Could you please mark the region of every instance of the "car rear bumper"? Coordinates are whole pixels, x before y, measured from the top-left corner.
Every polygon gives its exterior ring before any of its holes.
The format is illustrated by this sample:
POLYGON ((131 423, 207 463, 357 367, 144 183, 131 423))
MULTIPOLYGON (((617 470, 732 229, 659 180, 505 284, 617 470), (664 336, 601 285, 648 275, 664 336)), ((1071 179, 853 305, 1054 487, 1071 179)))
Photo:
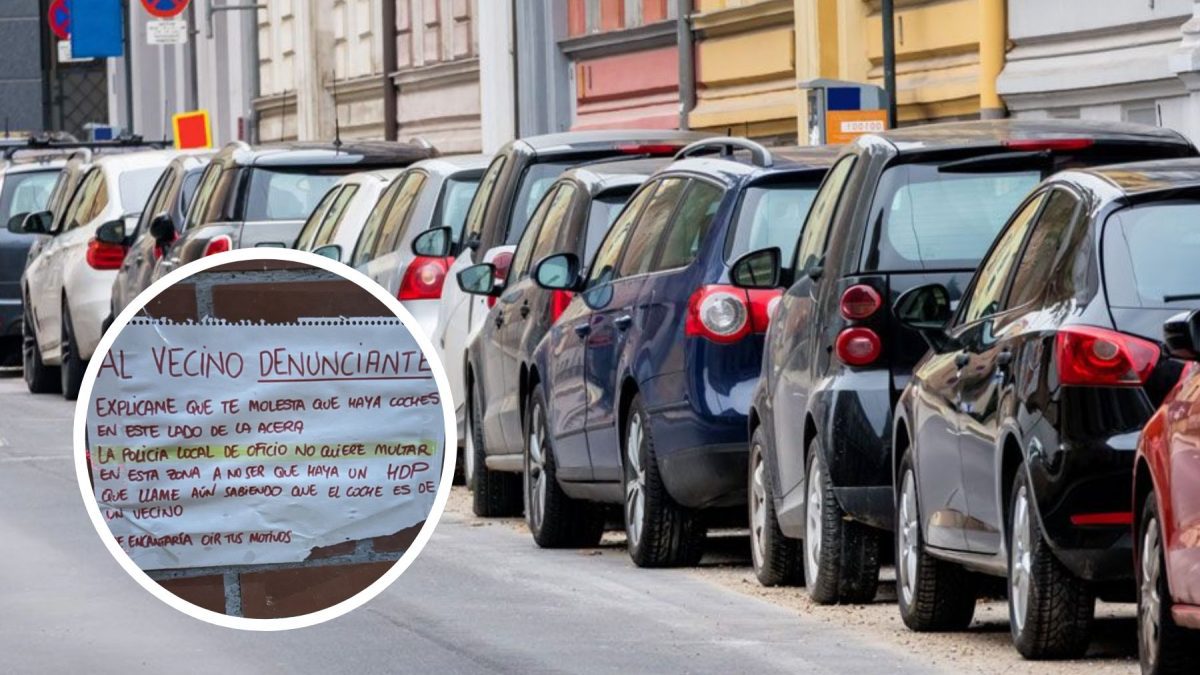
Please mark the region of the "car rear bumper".
POLYGON ((20 336, 22 328, 22 316, 23 306, 20 298, 4 298, 0 300, 0 336, 20 336))
POLYGON ((668 454, 660 454, 658 458, 660 470, 665 487, 673 499, 682 506, 693 508, 732 506, 745 503, 746 499, 748 453, 746 443, 710 445, 678 449, 668 454))

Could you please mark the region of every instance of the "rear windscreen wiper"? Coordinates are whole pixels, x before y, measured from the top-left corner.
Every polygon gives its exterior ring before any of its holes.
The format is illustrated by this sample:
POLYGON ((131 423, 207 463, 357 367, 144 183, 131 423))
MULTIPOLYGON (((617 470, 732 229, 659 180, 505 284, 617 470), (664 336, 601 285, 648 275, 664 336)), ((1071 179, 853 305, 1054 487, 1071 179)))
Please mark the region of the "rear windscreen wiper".
POLYGON ((1005 171, 1014 171, 1036 169, 1046 172, 1053 168, 1054 160, 1050 151, 1007 152, 984 155, 944 163, 938 167, 938 171, 944 173, 991 173, 1005 171))
POLYGON ((1200 300, 1200 293, 1194 293, 1190 294, 1181 294, 1167 295, 1163 297, 1163 302, 1170 303, 1180 301, 1185 301, 1200 300))

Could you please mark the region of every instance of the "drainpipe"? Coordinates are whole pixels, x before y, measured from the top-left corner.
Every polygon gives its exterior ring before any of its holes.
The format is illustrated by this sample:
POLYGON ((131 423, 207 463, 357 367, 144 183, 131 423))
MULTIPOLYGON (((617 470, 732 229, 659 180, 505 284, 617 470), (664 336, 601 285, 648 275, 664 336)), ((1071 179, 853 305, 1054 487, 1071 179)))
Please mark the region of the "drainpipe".
POLYGON ((259 144, 259 114, 254 101, 261 95, 259 39, 258 30, 258 11, 246 11, 245 18, 243 44, 243 58, 249 62, 246 84, 245 119, 245 141, 251 144, 259 144))
POLYGON ((897 98, 896 77, 894 0, 882 0, 881 8, 882 30, 882 40, 884 67, 884 87, 888 95, 888 128, 897 128, 897 98))
POLYGON ((383 78, 383 114, 384 136, 385 140, 394 141, 398 140, 397 99, 397 88, 393 75, 398 69, 396 14, 396 0, 384 0, 382 4, 383 40, 382 58, 383 78))
POLYGON ((680 100, 679 129, 684 130, 689 129, 689 120, 690 112, 694 109, 696 100, 694 38, 690 21, 690 14, 692 10, 692 0, 677 0, 677 40, 679 71, 679 96, 680 100))
POLYGON ((980 0, 980 43, 979 47, 980 73, 979 87, 980 93, 980 119, 1002 118, 1006 116, 1005 106, 997 92, 997 80, 1004 67, 1007 41, 1005 0, 980 0))

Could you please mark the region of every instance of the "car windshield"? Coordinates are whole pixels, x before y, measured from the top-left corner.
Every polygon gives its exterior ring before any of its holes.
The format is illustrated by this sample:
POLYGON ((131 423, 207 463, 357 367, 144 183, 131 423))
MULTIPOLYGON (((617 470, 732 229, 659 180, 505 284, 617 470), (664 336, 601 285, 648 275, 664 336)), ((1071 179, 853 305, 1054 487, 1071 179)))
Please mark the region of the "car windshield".
POLYGON ((307 218, 321 199, 342 175, 315 169, 310 171, 294 170, 271 170, 256 168, 252 174, 246 204, 245 221, 301 221, 307 218))
POLYGON ((885 271, 947 270, 975 269, 1014 210, 1041 179, 1040 170, 1001 171, 990 173, 968 173, 942 172, 934 162, 893 165, 884 172, 872 208, 872 221, 875 240, 869 248, 867 269, 885 271))
POLYGON ((818 189, 818 182, 807 182, 800 184, 778 184, 750 187, 744 192, 735 227, 727 244, 726 258, 732 260, 748 252, 777 246, 781 252, 781 260, 791 260, 794 256, 800 233, 818 189))
POLYGON ((1115 307, 1166 308, 1182 303, 1192 305, 1200 298, 1200 282, 1193 266, 1200 257, 1200 199, 1144 204, 1116 212, 1108 220, 1105 227, 1103 246, 1104 273, 1110 304, 1115 307))
POLYGON ((31 172, 16 172, 8 174, 3 180, 3 187, 0 191, 0 224, 6 223, 15 215, 41 211, 46 208, 51 192, 58 178, 59 170, 51 170, 31 172))
POLYGON ((583 261, 585 266, 589 265, 605 235, 625 205, 634 188, 632 187, 627 190, 615 191, 610 191, 600 195, 592 201, 586 226, 585 248, 583 261))
POLYGON ((460 241, 461 235, 472 200, 480 184, 481 176, 473 177, 452 177, 446 180, 443 187, 438 208, 439 220, 433 227, 449 227, 453 233, 454 242, 460 241))
POLYGON ((513 205, 506 240, 506 244, 517 244, 530 217, 549 188, 562 173, 576 164, 572 162, 546 162, 531 164, 523 174, 513 205))
POLYGON ((118 182, 122 210, 126 212, 140 212, 146 203, 154 187, 165 168, 161 167, 148 168, 125 171, 119 175, 118 182))

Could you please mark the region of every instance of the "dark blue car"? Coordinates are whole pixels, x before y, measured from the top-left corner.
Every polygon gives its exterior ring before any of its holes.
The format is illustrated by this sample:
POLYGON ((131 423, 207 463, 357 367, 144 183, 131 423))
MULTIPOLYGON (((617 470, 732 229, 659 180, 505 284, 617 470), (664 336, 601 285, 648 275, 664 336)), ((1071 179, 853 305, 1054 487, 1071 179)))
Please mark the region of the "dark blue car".
POLYGON ((652 177, 631 199, 608 233, 585 274, 576 254, 551 255, 538 263, 533 277, 545 288, 577 293, 535 352, 526 440, 528 505, 542 510, 528 519, 547 528, 594 522, 603 504, 622 504, 629 552, 638 566, 694 565, 702 554, 706 528, 703 510, 746 503, 747 412, 761 366, 763 337, 777 291, 744 291, 730 285, 730 263, 745 252, 765 247, 792 248, 833 152, 822 149, 769 150, 746 140, 723 138, 700 141, 679 152, 678 160, 652 177))

